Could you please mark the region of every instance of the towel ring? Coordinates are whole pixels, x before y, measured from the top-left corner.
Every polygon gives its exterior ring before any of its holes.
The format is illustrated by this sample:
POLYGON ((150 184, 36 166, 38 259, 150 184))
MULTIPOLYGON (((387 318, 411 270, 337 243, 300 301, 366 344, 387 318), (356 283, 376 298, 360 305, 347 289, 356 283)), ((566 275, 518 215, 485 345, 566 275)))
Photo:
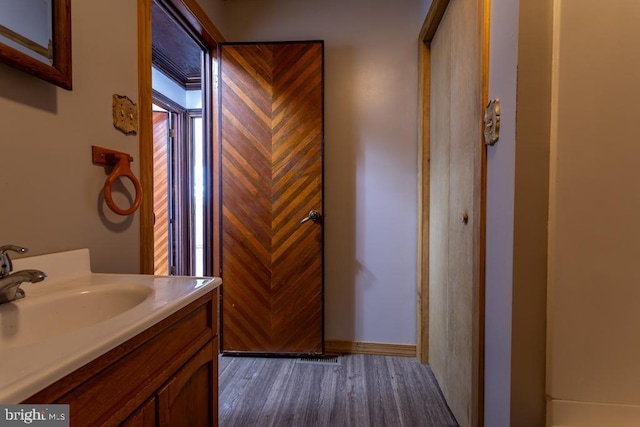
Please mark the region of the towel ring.
POLYGON ((125 216, 133 214, 138 208, 141 202, 142 196, 142 189, 140 183, 130 168, 130 163, 133 159, 129 155, 121 153, 115 153, 113 154, 107 154, 107 156, 109 163, 115 163, 113 170, 107 179, 104 185, 104 197, 107 205, 114 213, 125 216), (122 177, 127 177, 133 184, 136 192, 134 201, 128 209, 121 209, 114 201, 112 195, 112 187, 115 181, 122 177), (113 161, 110 161, 109 157, 113 156, 113 161))
POLYGON ((107 166, 113 166, 113 169, 107 178, 103 188, 104 199, 109 208, 117 214, 125 216, 133 214, 138 208, 142 199, 142 189, 140 183, 131 170, 130 163, 134 159, 129 154, 101 147, 92 146, 92 163, 107 166), (127 177, 134 185, 136 194, 133 202, 128 209, 122 209, 117 206, 112 197, 112 187, 116 179, 122 177, 127 177))

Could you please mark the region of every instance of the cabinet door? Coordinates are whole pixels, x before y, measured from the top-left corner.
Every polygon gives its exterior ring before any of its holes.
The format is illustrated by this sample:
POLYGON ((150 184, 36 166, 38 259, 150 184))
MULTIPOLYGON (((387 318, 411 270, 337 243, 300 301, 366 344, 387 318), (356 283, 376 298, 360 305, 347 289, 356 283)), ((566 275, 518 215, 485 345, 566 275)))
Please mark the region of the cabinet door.
POLYGON ((158 403, 158 425, 169 427, 209 427, 218 425, 217 397, 217 350, 218 342, 217 338, 208 343, 173 376, 165 386, 161 388, 157 395, 158 403))
POLYGON ((156 427, 156 412, 155 407, 156 403, 156 399, 153 397, 144 404, 139 408, 120 426, 125 427, 156 427))

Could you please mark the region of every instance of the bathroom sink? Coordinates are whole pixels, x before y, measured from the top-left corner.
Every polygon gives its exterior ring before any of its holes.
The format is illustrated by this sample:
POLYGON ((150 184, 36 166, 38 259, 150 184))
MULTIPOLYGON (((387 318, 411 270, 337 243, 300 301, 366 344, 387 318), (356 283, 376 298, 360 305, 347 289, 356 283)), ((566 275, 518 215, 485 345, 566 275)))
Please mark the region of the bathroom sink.
POLYGON ((89 252, 87 248, 12 260, 14 271, 33 269, 45 272, 48 278, 38 283, 24 282, 20 285, 27 295, 22 299, 0 305, 0 403, 19 403, 59 380, 154 326, 221 285, 221 278, 97 273, 92 272, 89 252))
POLYGON ((144 285, 114 283, 80 287, 48 293, 31 297, 27 291, 27 298, 11 303, 0 304, 0 341, 2 345, 0 351, 31 344, 66 334, 99 323, 123 313, 137 306, 149 298, 153 293, 153 289, 144 285))

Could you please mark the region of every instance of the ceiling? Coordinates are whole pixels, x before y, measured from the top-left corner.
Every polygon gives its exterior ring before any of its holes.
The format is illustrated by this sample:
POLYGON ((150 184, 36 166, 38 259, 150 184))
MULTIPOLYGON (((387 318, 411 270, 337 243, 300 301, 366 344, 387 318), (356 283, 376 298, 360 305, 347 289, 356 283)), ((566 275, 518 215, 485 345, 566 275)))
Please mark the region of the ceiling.
POLYGON ((160 6, 154 1, 152 5, 152 61, 155 66, 185 89, 200 89, 201 75, 201 57, 202 49, 186 31, 160 6))

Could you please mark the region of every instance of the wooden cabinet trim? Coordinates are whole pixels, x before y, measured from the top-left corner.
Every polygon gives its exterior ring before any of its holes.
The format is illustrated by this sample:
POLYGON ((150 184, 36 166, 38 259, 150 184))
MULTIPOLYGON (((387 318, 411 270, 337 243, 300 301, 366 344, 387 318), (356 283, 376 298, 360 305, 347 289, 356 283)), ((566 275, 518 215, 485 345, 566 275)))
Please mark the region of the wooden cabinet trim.
POLYGON ((133 413, 120 427, 152 427, 156 425, 156 398, 152 397, 133 413))
MULTIPOLYGON (((92 391, 96 395, 109 389, 104 384, 114 385, 120 396, 109 401, 102 399, 101 404, 111 403, 111 409, 106 408, 101 414, 102 418, 97 418, 100 424, 117 424, 127 417, 131 412, 152 394, 200 348, 212 339, 211 329, 197 331, 196 328, 201 327, 208 317, 208 306, 201 306, 201 310, 194 311, 180 322, 175 324, 164 333, 154 338, 125 357, 120 363, 108 368, 60 399, 59 403, 75 402, 84 400, 88 404, 97 400, 90 397, 86 390, 92 391)), ((72 404, 71 410, 77 412, 72 404)))
POLYGON ((172 408, 176 400, 185 386, 196 372, 207 365, 209 370, 208 374, 211 378, 209 394, 212 401, 209 402, 208 415, 210 420, 217 421, 217 349, 218 340, 215 337, 214 340, 209 342, 173 376, 160 390, 157 394, 159 425, 170 427, 176 420, 172 420, 172 408))
POLYGON ((172 379, 167 384, 159 394, 164 396, 163 391, 166 391, 167 401, 170 406, 173 402, 177 393, 184 385, 190 376, 201 367, 206 364, 211 362, 213 359, 213 347, 212 342, 210 342, 202 348, 198 353, 181 368, 181 375, 174 375, 172 379))

